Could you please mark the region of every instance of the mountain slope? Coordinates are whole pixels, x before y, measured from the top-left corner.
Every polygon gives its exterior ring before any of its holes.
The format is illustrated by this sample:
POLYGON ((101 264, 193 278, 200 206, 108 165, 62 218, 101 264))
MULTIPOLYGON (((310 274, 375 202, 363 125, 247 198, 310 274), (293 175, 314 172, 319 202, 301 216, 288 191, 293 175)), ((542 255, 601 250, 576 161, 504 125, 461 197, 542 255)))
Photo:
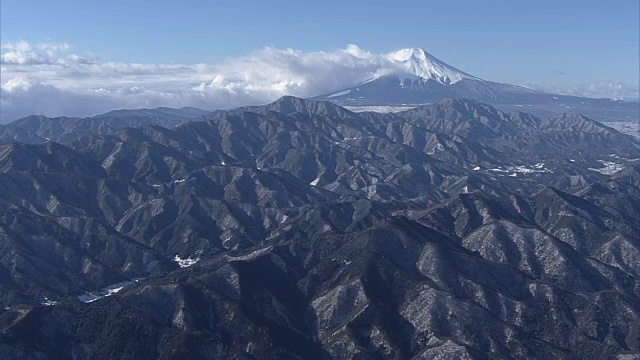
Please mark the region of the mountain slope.
POLYGON ((146 125, 156 125, 171 128, 181 123, 195 119, 209 112, 193 108, 172 109, 160 107, 153 109, 117 110, 87 118, 70 118, 64 117, 50 118, 43 116, 30 116, 17 120, 5 125, 0 125, 0 143, 11 143, 15 141, 29 143, 43 143, 47 141, 52 141, 65 143, 73 140, 80 135, 87 134, 99 135, 112 133, 120 129, 128 127, 138 127, 146 125))
POLYGON ((388 58, 392 61, 401 65, 407 74, 415 76, 417 78, 425 80, 433 80, 446 85, 455 83, 465 79, 481 80, 477 78, 453 67, 436 58, 422 49, 404 49, 388 54, 388 58))
POLYGON ((470 99, 489 104, 508 112, 521 110, 542 117, 552 116, 565 112, 579 113, 599 121, 612 121, 633 122, 640 119, 640 105, 636 102, 629 102, 607 99, 598 99, 552 94, 517 86, 489 81, 468 74, 449 65, 420 49, 403 49, 388 55, 389 59, 398 64, 399 69, 394 73, 372 79, 337 92, 313 97, 312 100, 330 101, 342 106, 360 107, 373 106, 415 106, 437 102, 445 98, 470 99))
POLYGON ((567 115, 544 119, 524 113, 506 113, 476 101, 447 99, 398 114, 355 113, 331 103, 286 97, 266 106, 215 112, 169 129, 154 125, 121 129, 106 135, 77 134, 68 144, 0 144, 0 357, 7 358, 413 358, 603 358, 640 353, 637 328, 640 323, 640 149, 635 139, 583 116, 567 115))

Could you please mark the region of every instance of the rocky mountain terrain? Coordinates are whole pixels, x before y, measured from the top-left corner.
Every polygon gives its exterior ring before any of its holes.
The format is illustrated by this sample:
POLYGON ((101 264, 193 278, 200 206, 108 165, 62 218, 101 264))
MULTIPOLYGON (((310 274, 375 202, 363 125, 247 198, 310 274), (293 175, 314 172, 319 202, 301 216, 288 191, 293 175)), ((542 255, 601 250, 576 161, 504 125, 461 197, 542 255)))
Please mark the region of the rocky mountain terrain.
POLYGON ((5 125, 0 125, 0 144, 5 143, 19 142, 35 144, 51 141, 65 143, 83 134, 92 135, 104 135, 111 134, 118 130, 129 127, 140 127, 146 125, 157 125, 170 128, 190 120, 194 120, 208 112, 200 109, 190 108, 173 109, 160 107, 153 109, 117 110, 87 118, 75 118, 61 117, 51 118, 44 116, 30 116, 17 120, 5 125))
POLYGON ((507 112, 522 111, 542 117, 556 116, 565 112, 582 114, 602 122, 612 122, 633 123, 640 120, 640 104, 636 101, 627 101, 605 98, 601 99, 553 94, 514 85, 490 81, 468 74, 445 63, 422 49, 403 49, 388 55, 390 59, 400 65, 400 69, 393 73, 376 77, 334 93, 319 95, 312 100, 329 101, 339 105, 359 108, 404 107, 435 103, 446 98, 467 98, 486 103, 507 112))
POLYGON ((214 112, 173 127, 147 123, 100 132, 71 119, 52 141, 37 140, 48 135, 26 125, 12 124, 12 131, 28 130, 32 137, 4 138, 0 153, 0 357, 34 359, 109 359, 113 358, 352 359, 620 358, 640 356, 640 144, 637 139, 579 114, 564 114, 543 118, 521 112, 506 113, 477 101, 446 99, 399 113, 352 112, 332 103, 285 97, 269 105, 214 112))

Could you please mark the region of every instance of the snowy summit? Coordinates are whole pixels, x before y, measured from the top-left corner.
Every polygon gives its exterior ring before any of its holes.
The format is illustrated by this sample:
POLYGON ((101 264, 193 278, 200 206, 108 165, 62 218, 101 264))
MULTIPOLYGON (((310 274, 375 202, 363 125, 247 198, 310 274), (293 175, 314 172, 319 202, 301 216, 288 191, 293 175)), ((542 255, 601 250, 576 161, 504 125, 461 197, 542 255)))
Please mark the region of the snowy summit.
POLYGON ((400 65, 406 73, 406 74, 417 77, 423 80, 434 80, 446 85, 452 84, 464 79, 482 80, 449 65, 433 56, 422 49, 416 48, 403 49, 387 54, 387 58, 391 61, 400 65))

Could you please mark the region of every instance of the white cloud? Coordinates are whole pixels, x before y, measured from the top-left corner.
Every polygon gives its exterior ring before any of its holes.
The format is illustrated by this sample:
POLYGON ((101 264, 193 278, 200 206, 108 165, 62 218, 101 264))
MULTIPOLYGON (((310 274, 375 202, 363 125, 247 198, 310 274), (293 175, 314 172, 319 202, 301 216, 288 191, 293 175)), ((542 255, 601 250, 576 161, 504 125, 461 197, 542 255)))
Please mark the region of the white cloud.
POLYGON ((19 51, 23 52, 28 51, 31 49, 31 45, 28 43, 24 41, 20 41, 16 42, 9 42, 1 43, 0 45, 0 49, 4 50, 13 51, 19 51))
POLYGON ((46 52, 52 56, 57 53, 68 51, 71 49, 70 45, 66 43, 40 43, 36 45, 36 49, 46 52))
POLYGON ((598 98, 610 98, 619 100, 638 101, 640 98, 640 85, 636 83, 617 81, 604 81, 600 82, 587 83, 567 86, 556 86, 533 83, 526 84, 528 87, 539 90, 558 94, 598 98))
MULTIPOLYGON (((49 116, 87 116, 115 109, 165 106, 174 107, 190 106, 208 109, 219 109, 270 102, 284 95, 291 95, 305 97, 338 91, 374 77, 397 71, 400 65, 389 60, 387 54, 375 54, 353 45, 338 50, 309 52, 290 49, 267 48, 217 64, 151 64, 104 62, 92 56, 82 56, 75 53, 70 45, 65 43, 43 43, 31 44, 21 41, 1 44, 0 71, 0 123, 33 114, 43 114, 49 116)), ((592 92, 589 88, 575 91, 592 92)))
POLYGON ((76 54, 69 53, 71 48, 69 44, 65 43, 39 43, 32 45, 24 41, 9 42, 0 44, 0 49, 3 50, 0 56, 0 64, 7 65, 32 65, 55 64, 63 65, 75 63, 88 63, 91 61, 76 54))
POLYGON ((86 116, 118 108, 134 108, 164 106, 178 107, 191 106, 209 109, 235 107, 250 104, 266 103, 285 95, 306 97, 338 90, 369 79, 396 70, 398 65, 389 61, 383 54, 373 54, 354 45, 332 51, 305 52, 291 49, 266 48, 219 64, 149 64, 105 62, 71 53, 71 46, 64 43, 42 43, 33 45, 25 42, 2 43, 2 52, 0 60, 2 78, 0 93, 1 106, 0 122, 6 122, 22 116, 33 114, 42 114, 50 116, 86 116))
POLYGON ((391 62, 381 55, 374 55, 364 51, 354 45, 349 45, 346 49, 329 52, 306 52, 290 49, 267 48, 244 57, 238 58, 216 67, 211 80, 200 84, 196 89, 203 91, 224 89, 233 94, 242 94, 264 98, 271 98, 284 95, 309 96, 344 88, 383 74, 396 70, 398 65, 391 62))

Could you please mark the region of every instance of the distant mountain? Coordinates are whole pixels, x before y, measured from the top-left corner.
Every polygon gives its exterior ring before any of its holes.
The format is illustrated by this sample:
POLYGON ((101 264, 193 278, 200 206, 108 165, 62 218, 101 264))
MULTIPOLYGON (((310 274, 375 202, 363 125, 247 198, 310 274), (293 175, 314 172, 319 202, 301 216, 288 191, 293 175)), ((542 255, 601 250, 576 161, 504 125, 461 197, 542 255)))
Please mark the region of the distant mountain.
POLYGON ((285 97, 265 106, 215 112, 171 128, 153 125, 120 129, 106 135, 83 134, 66 143, 27 144, 16 142, 0 145, 0 358, 50 359, 171 358, 201 359, 454 358, 608 358, 640 355, 640 290, 640 145, 637 140, 581 115, 566 114, 543 119, 523 112, 508 113, 472 100, 447 99, 396 114, 355 113, 331 103, 285 97))
POLYGON ((524 111, 538 116, 547 117, 566 112, 579 113, 599 121, 620 121, 631 122, 640 120, 640 103, 606 99, 598 99, 552 94, 517 86, 489 81, 470 75, 447 64, 421 49, 404 49, 387 55, 389 59, 399 64, 402 70, 392 74, 374 78, 335 93, 313 97, 312 100, 330 101, 342 106, 360 107, 365 106, 414 106, 437 102, 445 98, 466 98, 489 104, 505 111, 524 111))
POLYGON ((464 79, 475 80, 481 80, 447 64, 421 49, 403 49, 386 55, 390 60, 401 65, 404 71, 396 75, 403 75, 407 78, 426 80, 432 80, 441 84, 447 85, 456 83, 464 79))
POLYGON ((0 125, 0 143, 10 143, 14 141, 35 144, 49 141, 62 142, 68 142, 83 134, 100 135, 110 134, 120 129, 128 127, 138 127, 146 125, 156 125, 171 128, 187 121, 193 120, 210 112, 188 107, 177 109, 160 107, 152 109, 117 110, 87 118, 76 118, 60 117, 52 118, 34 115, 19 119, 5 125, 0 125))

